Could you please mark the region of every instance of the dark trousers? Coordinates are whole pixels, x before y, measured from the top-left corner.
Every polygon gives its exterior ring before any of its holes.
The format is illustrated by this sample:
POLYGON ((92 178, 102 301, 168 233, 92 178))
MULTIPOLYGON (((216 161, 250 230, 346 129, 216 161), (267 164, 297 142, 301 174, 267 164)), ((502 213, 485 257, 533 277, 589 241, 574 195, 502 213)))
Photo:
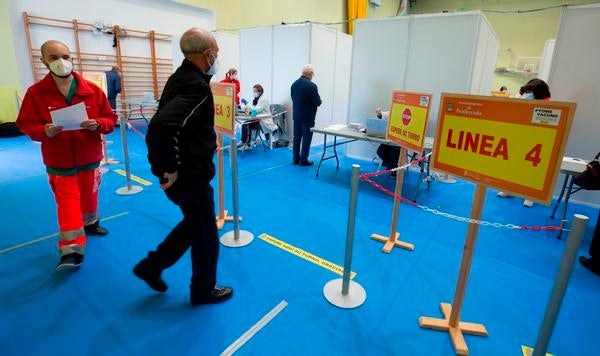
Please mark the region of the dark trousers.
POLYGON ((304 122, 300 120, 294 120, 294 127, 293 150, 293 162, 304 162, 308 161, 308 157, 313 134, 310 129, 315 125, 315 121, 309 122, 304 122))
POLYGON ((177 224, 155 251, 149 253, 148 258, 149 265, 154 269, 161 271, 175 264, 182 255, 191 247, 192 273, 191 288, 200 291, 209 290, 215 287, 219 248, 219 244, 215 213, 213 189, 209 183, 202 184, 196 183, 185 183, 178 180, 173 186, 166 190, 167 197, 174 203, 179 206, 183 214, 183 220, 177 224))
POLYGON ((113 111, 116 111, 116 97, 114 98, 108 98, 108 101, 110 106, 113 111))
POLYGON ((387 170, 391 169, 396 168, 399 160, 400 151, 399 147, 383 144, 381 144, 377 150, 377 154, 382 161, 383 166, 385 166, 387 170))
POLYGON ((255 122, 246 123, 242 125, 242 130, 241 141, 244 143, 248 144, 251 142, 252 130, 260 129, 259 128, 260 123, 259 121, 255 121, 255 122))
POLYGON ((599 210, 598 220, 597 220, 595 229, 589 251, 590 256, 592 257, 596 256, 596 259, 600 259, 600 212, 599 210))

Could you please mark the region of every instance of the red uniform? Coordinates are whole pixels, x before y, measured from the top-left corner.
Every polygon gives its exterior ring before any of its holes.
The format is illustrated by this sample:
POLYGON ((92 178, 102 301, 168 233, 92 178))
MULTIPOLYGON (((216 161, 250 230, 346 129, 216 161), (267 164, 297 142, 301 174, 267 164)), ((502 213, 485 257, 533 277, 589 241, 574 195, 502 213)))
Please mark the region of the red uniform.
POLYGON ((236 97, 235 101, 236 105, 239 105, 240 103, 239 93, 240 91, 240 81, 236 79, 232 79, 231 77, 227 77, 222 80, 221 79, 221 83, 234 83, 236 87, 236 97))
POLYGON ((46 135, 44 128, 46 123, 52 123, 50 111, 68 107, 67 101, 57 88, 50 73, 27 90, 17 120, 17 125, 21 131, 29 136, 32 140, 41 142, 43 161, 47 168, 50 185, 55 196, 60 233, 58 248, 63 255, 75 252, 82 254, 85 246, 84 226, 98 222, 97 197, 100 180, 99 163, 103 156, 101 134, 107 134, 113 131, 118 116, 110 108, 105 92, 73 71, 73 78, 76 82, 77 86, 69 105, 85 102, 88 119, 97 121, 98 129, 94 131, 83 129, 60 132, 51 138, 46 135))

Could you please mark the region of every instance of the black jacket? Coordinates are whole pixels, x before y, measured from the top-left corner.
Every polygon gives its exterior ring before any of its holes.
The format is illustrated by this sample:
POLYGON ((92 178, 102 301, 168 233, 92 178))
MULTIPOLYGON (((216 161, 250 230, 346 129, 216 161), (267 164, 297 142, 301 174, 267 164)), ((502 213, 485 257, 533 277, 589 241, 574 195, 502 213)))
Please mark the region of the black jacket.
POLYGON ((302 76, 291 85, 291 96, 293 103, 293 120, 299 120, 308 123, 314 123, 316 115, 317 107, 321 105, 322 101, 319 95, 317 85, 307 78, 302 76))
POLYGON ((207 183, 214 177, 215 173, 213 158, 216 147, 216 137, 214 129, 214 109, 213 98, 209 83, 211 77, 204 74, 190 61, 184 60, 182 64, 168 80, 164 88, 157 111, 150 122, 146 137, 146 142, 148 149, 148 159, 151 165, 152 173, 162 180, 165 172, 171 173, 178 171, 178 179, 187 182, 207 183))

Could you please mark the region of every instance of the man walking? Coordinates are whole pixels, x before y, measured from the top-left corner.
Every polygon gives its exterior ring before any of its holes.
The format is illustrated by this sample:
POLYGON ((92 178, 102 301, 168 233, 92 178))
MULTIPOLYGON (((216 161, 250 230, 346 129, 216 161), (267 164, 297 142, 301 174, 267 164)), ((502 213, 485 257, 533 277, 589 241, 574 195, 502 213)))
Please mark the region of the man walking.
POLYGON ((117 117, 111 109, 103 90, 82 78, 79 74, 72 71, 73 67, 69 48, 62 42, 52 40, 44 43, 41 47, 42 63, 51 71, 44 78, 30 87, 26 93, 16 122, 19 129, 33 140, 40 142, 43 159, 49 178, 49 182, 57 204, 57 213, 60 232, 58 246, 61 255, 56 271, 79 267, 83 261, 87 235, 106 235, 109 231, 99 226, 98 203, 98 190, 101 178, 99 164, 103 156, 101 134, 107 134, 113 131, 117 117), (79 129, 63 130, 62 126, 54 125, 50 112, 81 103, 85 107, 87 118, 81 121, 79 129))
POLYGON ((161 276, 162 271, 176 263, 191 246, 192 274, 189 299, 193 305, 223 302, 231 297, 233 292, 232 288, 216 286, 219 245, 215 214, 213 190, 210 183, 215 174, 213 158, 216 147, 216 137, 214 129, 214 104, 209 82, 216 71, 219 48, 213 34, 194 27, 184 33, 180 41, 180 46, 185 58, 182 64, 168 80, 164 88, 157 111, 149 124, 146 140, 152 173, 158 177, 169 200, 178 205, 183 214, 183 220, 175 226, 159 246, 134 267, 134 273, 156 291, 165 292, 168 288, 161 276))
POLYGON ((312 161, 308 160, 309 152, 313 134, 310 129, 314 127, 317 108, 322 102, 318 92, 317 85, 312 82, 314 71, 311 64, 306 64, 303 68, 301 77, 294 82, 291 87, 291 96, 293 103, 294 136, 293 141, 293 165, 309 166, 314 165, 312 161))

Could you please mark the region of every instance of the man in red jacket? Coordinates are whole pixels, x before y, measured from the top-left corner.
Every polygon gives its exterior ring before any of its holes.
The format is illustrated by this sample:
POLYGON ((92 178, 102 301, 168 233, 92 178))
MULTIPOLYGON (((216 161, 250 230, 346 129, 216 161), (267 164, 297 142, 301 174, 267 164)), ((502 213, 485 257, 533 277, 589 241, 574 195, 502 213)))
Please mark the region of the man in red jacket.
POLYGON ((55 196, 60 232, 58 246, 61 257, 56 270, 78 267, 83 261, 86 235, 106 235, 109 231, 99 226, 98 203, 98 189, 101 177, 98 167, 102 157, 101 134, 107 134, 113 131, 118 116, 111 110, 105 94, 100 88, 84 79, 78 74, 72 71, 73 66, 69 48, 61 42, 52 40, 44 43, 41 48, 42 62, 50 71, 42 80, 32 85, 26 92, 17 120, 17 127, 33 140, 41 142, 42 155, 51 188, 55 196), (66 130, 53 124, 50 112, 69 106, 84 102, 88 118, 81 121, 79 130, 66 130))

